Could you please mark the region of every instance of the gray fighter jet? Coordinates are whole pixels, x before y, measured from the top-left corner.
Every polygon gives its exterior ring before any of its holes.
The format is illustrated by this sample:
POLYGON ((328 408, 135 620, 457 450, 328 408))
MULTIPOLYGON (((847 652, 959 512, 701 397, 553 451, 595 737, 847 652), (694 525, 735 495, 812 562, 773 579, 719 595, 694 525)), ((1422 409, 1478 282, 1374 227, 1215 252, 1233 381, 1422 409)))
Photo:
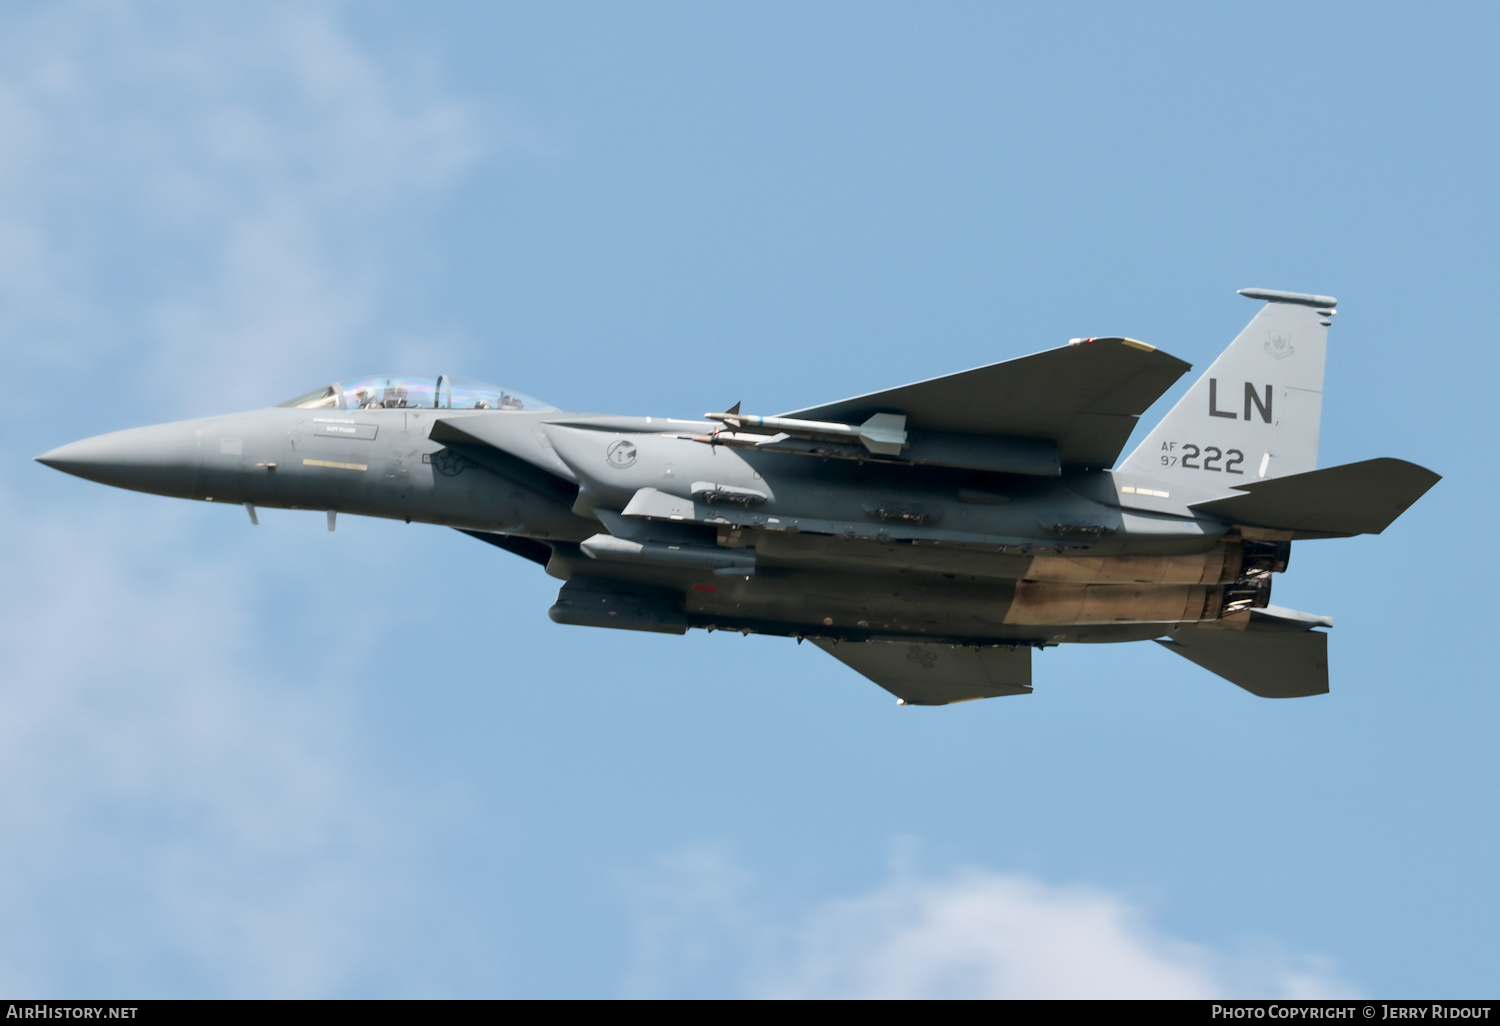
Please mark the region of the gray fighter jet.
POLYGON ((1032 650, 1062 644, 1152 640, 1261 697, 1307 696, 1328 691, 1326 617, 1269 605, 1272 576, 1287 569, 1292 541, 1379 533, 1440 478, 1424 468, 1391 458, 1316 470, 1327 330, 1336 312, 1333 297, 1248 288, 1240 292, 1265 306, 1133 453, 1115 464, 1138 419, 1190 366, 1134 338, 1086 338, 1034 355, 776 416, 750 415, 735 407, 699 420, 569 413, 507 389, 456 378, 373 377, 322 387, 271 409, 121 431, 66 445, 37 458, 46 465, 98 482, 157 494, 244 506, 254 524, 257 506, 326 511, 330 531, 339 512, 446 525, 534 562, 564 583, 549 614, 556 623, 680 634, 697 627, 805 638, 909 704, 933 705, 1030 692, 1032 650))

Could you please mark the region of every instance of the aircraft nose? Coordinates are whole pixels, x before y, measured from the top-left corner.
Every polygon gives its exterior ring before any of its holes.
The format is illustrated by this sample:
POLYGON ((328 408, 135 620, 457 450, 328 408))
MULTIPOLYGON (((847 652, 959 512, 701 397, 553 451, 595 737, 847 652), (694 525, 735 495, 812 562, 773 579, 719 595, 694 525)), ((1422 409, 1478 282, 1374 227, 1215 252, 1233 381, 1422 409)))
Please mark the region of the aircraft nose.
POLYGON ((81 478, 113 486, 158 494, 188 497, 195 493, 201 474, 201 425, 196 420, 143 427, 96 436, 56 448, 35 458, 37 462, 81 478))

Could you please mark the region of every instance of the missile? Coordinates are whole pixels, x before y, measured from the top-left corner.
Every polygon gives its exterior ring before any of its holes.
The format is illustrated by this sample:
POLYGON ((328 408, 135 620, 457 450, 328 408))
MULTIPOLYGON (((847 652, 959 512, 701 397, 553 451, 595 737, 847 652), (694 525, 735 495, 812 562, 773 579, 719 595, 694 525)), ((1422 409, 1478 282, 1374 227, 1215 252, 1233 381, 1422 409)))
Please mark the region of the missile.
POLYGON ((793 437, 804 437, 857 441, 863 444, 870 452, 884 455, 899 456, 907 444, 906 417, 902 414, 878 413, 859 425, 830 422, 809 421, 782 417, 768 417, 740 414, 737 409, 729 412, 712 412, 705 414, 705 418, 722 423, 736 432, 759 428, 793 437))

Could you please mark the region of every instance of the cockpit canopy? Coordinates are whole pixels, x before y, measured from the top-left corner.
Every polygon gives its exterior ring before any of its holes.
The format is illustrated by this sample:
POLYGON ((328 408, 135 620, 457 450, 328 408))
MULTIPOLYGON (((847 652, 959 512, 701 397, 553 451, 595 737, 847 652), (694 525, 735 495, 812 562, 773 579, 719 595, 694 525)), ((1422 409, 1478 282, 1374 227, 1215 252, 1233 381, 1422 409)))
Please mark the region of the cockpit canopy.
POLYGON ((334 383, 279 404, 286 408, 319 409, 428 409, 534 411, 551 410, 556 408, 527 395, 487 383, 444 375, 426 378, 392 375, 377 375, 346 383, 334 383))

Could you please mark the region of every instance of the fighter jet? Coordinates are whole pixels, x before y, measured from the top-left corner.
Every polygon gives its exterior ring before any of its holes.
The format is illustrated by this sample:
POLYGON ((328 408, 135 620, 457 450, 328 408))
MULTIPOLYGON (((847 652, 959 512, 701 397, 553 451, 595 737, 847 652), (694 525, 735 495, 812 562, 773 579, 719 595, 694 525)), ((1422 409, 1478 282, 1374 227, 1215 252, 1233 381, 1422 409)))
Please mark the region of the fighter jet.
POLYGON ((1337 307, 1333 297, 1248 288, 1239 293, 1265 305, 1129 456, 1115 462, 1142 415, 1190 366, 1131 337, 1076 338, 1062 348, 775 416, 743 413, 740 403, 699 420, 570 413, 510 389, 457 378, 376 376, 319 388, 270 409, 126 430, 65 445, 36 458, 51 467, 101 483, 168 496, 244 506, 253 525, 258 506, 325 511, 330 531, 341 513, 445 525, 538 564, 563 583, 549 614, 555 623, 676 634, 695 628, 775 635, 809 641, 911 705, 938 705, 1032 691, 1032 651, 1060 644, 1153 641, 1260 697, 1306 696, 1328 692, 1327 617, 1270 605, 1273 576, 1287 570, 1293 542, 1380 533, 1440 478, 1418 465, 1387 458, 1316 469, 1327 334, 1337 307))

